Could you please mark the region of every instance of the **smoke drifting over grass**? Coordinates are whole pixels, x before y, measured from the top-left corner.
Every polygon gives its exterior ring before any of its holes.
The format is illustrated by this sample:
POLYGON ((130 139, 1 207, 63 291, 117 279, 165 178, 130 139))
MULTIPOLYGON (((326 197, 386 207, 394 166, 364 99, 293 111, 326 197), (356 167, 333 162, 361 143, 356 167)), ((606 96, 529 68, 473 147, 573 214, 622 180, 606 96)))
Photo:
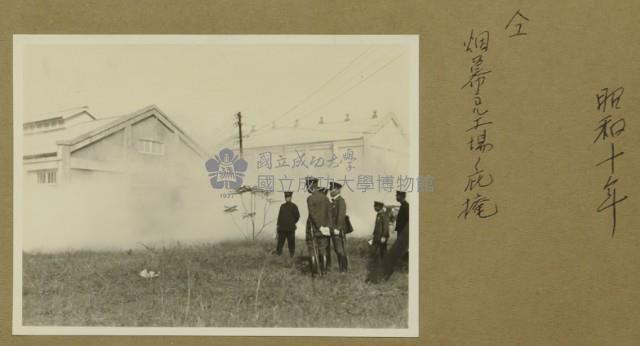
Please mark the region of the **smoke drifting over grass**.
MULTIPOLYGON (((193 243, 252 238, 252 220, 244 214, 251 211, 251 195, 228 195, 230 191, 211 188, 204 164, 205 159, 175 163, 151 157, 144 157, 128 165, 126 172, 117 173, 82 170, 72 170, 68 181, 62 180, 55 186, 33 184, 29 179, 25 179, 23 209, 23 251, 56 251, 74 249, 126 249, 140 247, 140 243, 157 245, 176 242, 193 243), (236 206, 236 212, 225 213, 226 206, 236 206)), ((391 204, 395 203, 393 192, 367 192, 353 191, 343 188, 342 195, 347 203, 347 210, 355 230, 353 236, 370 237, 375 217, 372 205, 375 199, 391 204)), ((256 233, 266 223, 260 237, 265 240, 273 237, 276 229, 275 221, 280 204, 285 201, 281 192, 274 192, 266 198, 255 195, 255 219, 256 233)), ((293 202, 297 204, 301 214, 296 235, 299 239, 304 237, 306 219, 308 214, 306 200, 308 194, 303 191, 294 191, 293 202)), ((245 184, 256 183, 250 179, 245 179, 245 184)))
POLYGON ((70 249, 117 249, 137 247, 138 243, 197 242, 203 241, 212 242, 240 237, 231 220, 224 213, 224 204, 219 192, 211 189, 204 167, 169 167, 165 165, 152 165, 129 167, 134 173, 122 173, 83 171, 73 171, 69 181, 62 181, 56 186, 44 186, 25 183, 23 209, 23 250, 54 251, 70 249))

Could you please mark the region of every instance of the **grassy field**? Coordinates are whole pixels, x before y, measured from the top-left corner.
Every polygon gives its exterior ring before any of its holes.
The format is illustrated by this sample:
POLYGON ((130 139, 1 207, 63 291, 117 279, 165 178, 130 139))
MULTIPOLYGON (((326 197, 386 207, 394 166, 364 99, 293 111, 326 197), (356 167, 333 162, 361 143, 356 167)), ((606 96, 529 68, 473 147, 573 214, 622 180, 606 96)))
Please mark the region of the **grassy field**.
POLYGON ((270 254, 274 246, 273 242, 234 242, 200 245, 176 245, 168 247, 151 247, 125 251, 77 251, 47 254, 43 253, 24 253, 23 258, 23 325, 77 326, 181 326, 204 327, 320 327, 407 328, 408 275, 405 269, 396 272, 389 281, 375 285, 366 283, 367 245, 364 239, 350 239, 349 250, 351 269, 347 274, 337 272, 334 256, 334 270, 324 277, 313 279, 308 271, 304 241, 296 241, 298 255, 291 260, 288 255, 277 256, 270 254), (144 268, 160 272, 160 276, 152 279, 141 278, 138 273, 144 268))

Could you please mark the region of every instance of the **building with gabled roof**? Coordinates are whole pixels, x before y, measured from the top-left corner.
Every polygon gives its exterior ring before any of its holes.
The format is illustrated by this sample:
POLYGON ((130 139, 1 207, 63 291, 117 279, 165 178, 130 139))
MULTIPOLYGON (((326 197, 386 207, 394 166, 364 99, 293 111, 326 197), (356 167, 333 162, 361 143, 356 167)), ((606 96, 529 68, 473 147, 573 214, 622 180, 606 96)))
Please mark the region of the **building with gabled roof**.
POLYGON ((134 246, 137 242, 182 241, 206 239, 211 236, 212 210, 221 209, 212 197, 212 192, 204 165, 208 156, 198 143, 154 104, 126 115, 101 118, 94 115, 85 107, 23 123, 23 186, 24 196, 23 221, 24 248, 47 250, 63 248, 112 247, 134 246), (64 230, 65 237, 60 239, 58 230, 64 230))
POLYGON ((207 155, 199 145, 154 104, 129 114, 113 117, 97 118, 85 107, 60 114, 54 114, 41 119, 24 123, 23 157, 26 181, 38 184, 57 185, 73 179, 74 175, 84 175, 88 172, 124 172, 129 168, 137 167, 140 161, 161 164, 170 162, 175 163, 188 157, 192 160, 203 161, 207 155))

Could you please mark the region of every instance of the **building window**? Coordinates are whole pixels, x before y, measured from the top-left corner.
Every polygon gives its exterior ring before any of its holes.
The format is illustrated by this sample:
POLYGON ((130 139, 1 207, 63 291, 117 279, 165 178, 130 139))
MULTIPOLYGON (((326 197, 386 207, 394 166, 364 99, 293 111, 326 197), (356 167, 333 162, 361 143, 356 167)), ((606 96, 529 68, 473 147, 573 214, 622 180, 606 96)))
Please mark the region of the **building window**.
POLYGON ((42 171, 37 171, 37 180, 38 184, 49 185, 55 185, 57 182, 57 175, 56 177, 57 172, 54 170, 40 170, 42 171))
POLYGON ((146 139, 139 139, 137 148, 138 152, 146 154, 164 155, 164 144, 158 141, 146 139))

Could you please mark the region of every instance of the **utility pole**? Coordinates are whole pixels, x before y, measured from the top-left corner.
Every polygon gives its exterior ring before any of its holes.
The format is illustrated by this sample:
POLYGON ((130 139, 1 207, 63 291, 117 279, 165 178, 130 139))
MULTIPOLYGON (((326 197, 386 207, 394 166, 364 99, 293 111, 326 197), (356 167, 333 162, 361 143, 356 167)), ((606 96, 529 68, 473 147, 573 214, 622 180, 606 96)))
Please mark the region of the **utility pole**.
POLYGON ((237 120, 237 125, 239 129, 239 145, 240 157, 243 158, 243 147, 242 124, 242 117, 241 112, 239 112, 236 114, 237 120))

